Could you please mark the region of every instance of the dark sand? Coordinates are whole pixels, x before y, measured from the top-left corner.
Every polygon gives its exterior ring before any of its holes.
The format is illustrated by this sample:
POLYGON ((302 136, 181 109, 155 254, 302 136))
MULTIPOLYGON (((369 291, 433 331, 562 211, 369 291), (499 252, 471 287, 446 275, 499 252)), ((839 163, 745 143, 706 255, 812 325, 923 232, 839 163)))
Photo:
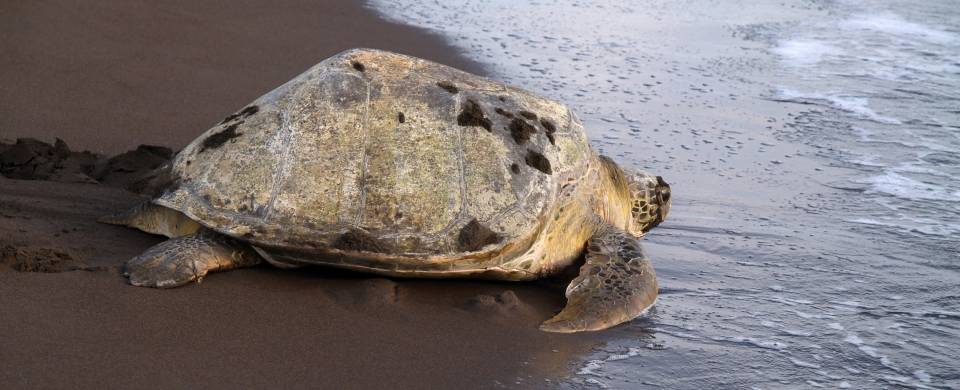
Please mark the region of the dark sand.
POLYGON ((501 283, 470 281, 388 280, 326 269, 286 271, 263 267, 211 275, 201 284, 166 291, 128 286, 120 273, 123 262, 163 238, 119 227, 97 224, 95 218, 133 205, 141 199, 134 192, 143 173, 166 160, 170 150, 145 148, 110 159, 66 148, 116 152, 151 143, 179 148, 220 118, 329 55, 352 46, 384 47, 477 71, 438 38, 376 18, 359 5, 344 1, 307 2, 270 6, 252 1, 164 3, 114 1, 80 6, 69 2, 17 3, 0 6, 0 129, 0 139, 29 136, 51 141, 54 136, 68 141, 55 147, 32 141, 0 145, 0 215, 0 381, 3 388, 281 387, 310 388, 442 388, 533 387, 548 384, 543 378, 565 374, 571 356, 589 349, 601 335, 555 335, 537 331, 537 325, 562 307, 562 283, 501 283))
POLYGON ((0 138, 32 137, 51 142, 57 136, 76 149, 118 153, 146 143, 180 148, 227 115, 334 53, 353 47, 379 48, 426 58, 470 71, 478 71, 480 66, 465 59, 439 37, 410 27, 383 21, 357 1, 335 0, 224 0, 120 1, 15 1, 0 4, 0 138))

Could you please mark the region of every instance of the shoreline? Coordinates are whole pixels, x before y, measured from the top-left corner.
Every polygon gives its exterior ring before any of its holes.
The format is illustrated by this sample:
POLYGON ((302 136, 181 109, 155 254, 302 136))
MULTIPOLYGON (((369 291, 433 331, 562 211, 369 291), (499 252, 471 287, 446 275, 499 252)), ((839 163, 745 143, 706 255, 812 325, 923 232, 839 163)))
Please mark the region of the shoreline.
POLYGON ((289 7, 269 7, 247 0, 228 9, 209 3, 165 4, 151 11, 146 3, 109 2, 79 10, 65 5, 17 9, 5 16, 28 22, 12 22, 0 45, 16 55, 0 64, 7 93, 0 93, 4 115, 0 116, 0 161, 0 295, 1 361, 11 363, 0 374, 0 382, 12 388, 59 387, 125 387, 133 383, 169 387, 495 388, 551 386, 549 379, 570 375, 573 363, 608 336, 598 334, 559 335, 539 331, 537 326, 562 308, 564 285, 552 281, 509 283, 466 280, 394 280, 323 268, 287 271, 264 266, 209 276, 204 282, 166 291, 128 286, 121 274, 123 262, 164 238, 95 222, 97 217, 128 208, 144 198, 127 189, 147 172, 229 113, 330 55, 352 46, 376 47, 411 54, 484 75, 482 66, 465 58, 436 34, 386 21, 363 4, 326 0, 319 11, 303 2, 291 2, 289 7), (21 136, 41 139, 26 146, 3 144, 21 136), (242 45, 222 45, 240 35, 247 35, 242 45), (331 35, 304 38, 317 31, 331 35), (300 23, 322 14, 313 24, 300 23), (44 144, 62 138, 62 145, 44 144), (217 25, 202 23, 215 17, 217 25))

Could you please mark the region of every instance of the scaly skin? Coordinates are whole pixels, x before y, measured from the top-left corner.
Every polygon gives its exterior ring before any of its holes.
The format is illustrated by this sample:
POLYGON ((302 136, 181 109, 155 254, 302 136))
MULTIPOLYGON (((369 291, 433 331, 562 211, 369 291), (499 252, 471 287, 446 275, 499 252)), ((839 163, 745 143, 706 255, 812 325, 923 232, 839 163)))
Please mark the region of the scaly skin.
POLYGON ((221 271, 257 265, 261 262, 260 257, 245 243, 237 242, 218 233, 203 230, 199 232, 174 238, 153 246, 143 253, 127 262, 124 273, 132 285, 149 287, 166 288, 178 287, 193 281, 200 282, 210 272, 221 271))
POLYGON ((641 314, 654 304, 658 294, 658 288, 655 273, 651 263, 642 251, 637 238, 623 230, 611 225, 604 225, 589 241, 585 264, 580 269, 579 275, 572 281, 566 290, 567 304, 561 312, 541 325, 540 330, 564 333, 605 329, 630 320, 641 314))
POLYGON ((112 215, 99 218, 99 222, 136 228, 148 233, 163 235, 170 238, 178 237, 195 233, 203 226, 172 209, 155 205, 150 202, 143 202, 127 211, 112 215))

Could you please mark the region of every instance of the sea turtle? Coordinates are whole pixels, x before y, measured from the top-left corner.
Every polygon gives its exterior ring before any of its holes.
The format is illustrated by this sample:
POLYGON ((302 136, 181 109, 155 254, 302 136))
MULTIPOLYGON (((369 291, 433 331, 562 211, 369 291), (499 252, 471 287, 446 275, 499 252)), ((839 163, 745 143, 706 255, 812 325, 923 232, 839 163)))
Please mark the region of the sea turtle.
POLYGON ((179 152, 168 169, 165 189, 147 203, 101 220, 171 237, 127 262, 125 273, 132 285, 168 288, 201 280, 207 273, 258 264, 262 260, 282 268, 321 264, 395 277, 474 278, 530 280, 550 275, 586 260, 566 290, 567 306, 540 326, 544 331, 567 332, 604 329, 637 317, 654 303, 658 292, 654 271, 637 240, 665 219, 670 208, 670 187, 661 177, 622 167, 591 150, 581 122, 567 106, 544 97, 426 60, 378 50, 354 48, 327 59, 221 121, 179 152))

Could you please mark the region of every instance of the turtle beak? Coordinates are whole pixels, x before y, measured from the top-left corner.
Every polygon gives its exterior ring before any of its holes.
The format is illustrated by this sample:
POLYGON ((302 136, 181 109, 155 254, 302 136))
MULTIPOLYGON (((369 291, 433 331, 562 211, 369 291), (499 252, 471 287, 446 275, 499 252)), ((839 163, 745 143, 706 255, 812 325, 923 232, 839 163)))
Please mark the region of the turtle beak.
POLYGON ((666 219, 671 207, 671 192, 670 185, 666 182, 665 182, 661 176, 656 176, 657 184, 656 190, 659 203, 659 213, 656 225, 666 219))

